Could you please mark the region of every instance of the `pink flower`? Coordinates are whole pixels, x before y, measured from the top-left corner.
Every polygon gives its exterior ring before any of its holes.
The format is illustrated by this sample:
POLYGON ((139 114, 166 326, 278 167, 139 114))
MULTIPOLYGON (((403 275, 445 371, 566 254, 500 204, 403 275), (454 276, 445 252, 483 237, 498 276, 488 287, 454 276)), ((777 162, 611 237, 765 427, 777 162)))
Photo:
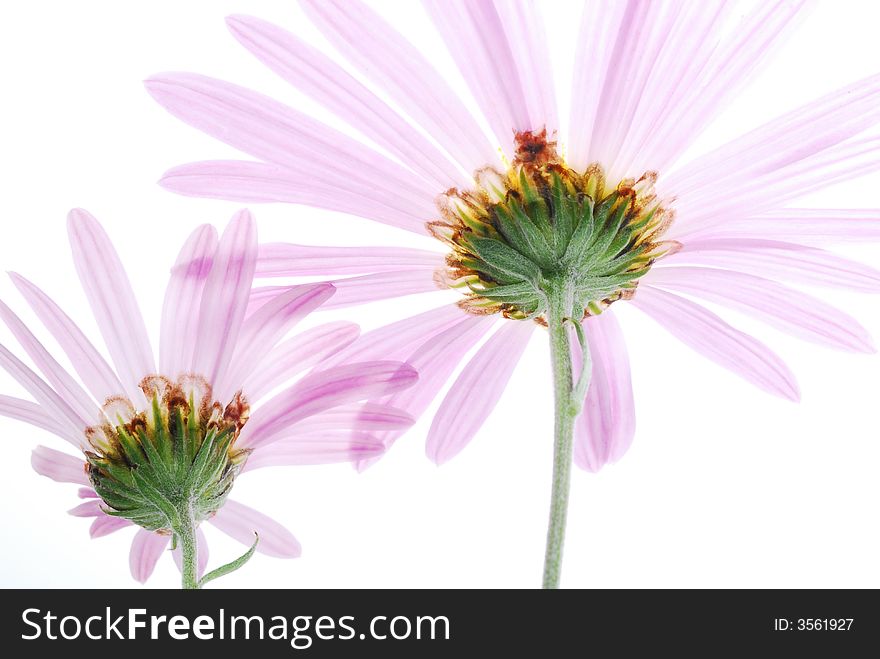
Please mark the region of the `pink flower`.
MULTIPOLYGON (((78 456, 41 446, 33 451, 32 465, 37 472, 56 481, 79 484, 82 503, 68 512, 74 516, 92 518, 91 535, 96 538, 137 523, 129 563, 133 577, 144 583, 173 536, 181 536, 177 514, 153 503, 191 491, 200 574, 208 561, 207 545, 197 523, 205 521, 250 547, 259 534, 258 552, 289 559, 300 555, 300 545, 291 533, 261 512, 226 498, 236 474, 268 466, 318 464, 378 457, 385 448, 373 433, 408 427, 413 419, 397 408, 362 401, 402 390, 417 379, 414 370, 402 364, 385 361, 351 364, 296 377, 358 339, 358 326, 341 322, 327 323, 285 339, 291 328, 335 294, 331 284, 285 287, 256 311, 247 309, 257 258, 257 229, 248 211, 239 211, 219 239, 213 226, 201 226, 187 239, 171 272, 163 309, 158 367, 136 299, 121 262, 101 225, 84 210, 71 211, 68 226, 75 265, 112 361, 112 367, 70 317, 44 292, 19 274, 12 274, 13 282, 72 364, 75 374, 64 369, 7 305, 0 303, 0 315, 42 376, 35 373, 9 350, 0 345, 0 363, 36 402, 0 395, 0 413, 52 432, 81 452, 78 456)), ((179 540, 174 553, 180 567, 182 544, 179 540)))
MULTIPOLYGON (((451 387, 434 418, 427 441, 427 454, 439 464, 465 448, 495 405, 537 325, 531 322, 503 322, 503 317, 530 317, 539 306, 525 278, 513 305, 484 295, 500 283, 459 238, 476 232, 458 212, 480 215, 485 236, 499 228, 492 204, 520 191, 510 174, 528 170, 530 153, 576 177, 595 164, 607 183, 604 194, 636 188, 632 224, 653 207, 663 213, 662 225, 651 228, 657 245, 630 281, 589 301, 582 324, 592 356, 592 377, 575 431, 575 462, 591 472, 619 459, 632 444, 635 420, 628 353, 612 304, 626 299, 686 345, 772 395, 798 400, 796 377, 775 353, 698 302, 703 300, 749 314, 790 334, 844 351, 873 352, 872 339, 853 317, 787 284, 807 284, 867 292, 880 291, 880 272, 825 251, 825 242, 880 238, 880 212, 870 209, 788 207, 788 203, 813 190, 878 169, 880 140, 862 133, 880 119, 880 75, 861 80, 774 120, 693 161, 681 164, 678 159, 790 33, 804 2, 763 2, 734 30, 724 35, 725 3, 587 2, 580 33, 569 130, 561 135, 545 34, 533 3, 522 1, 425 0, 425 5, 495 136, 491 139, 422 52, 363 3, 305 0, 300 3, 316 26, 359 74, 393 103, 393 107, 331 59, 293 34, 253 17, 235 16, 227 20, 233 36, 269 68, 391 154, 396 161, 292 108, 247 89, 196 74, 159 74, 146 82, 149 92, 173 115, 255 158, 191 163, 166 172, 161 185, 180 194, 257 202, 289 202, 354 214, 423 235, 431 223, 448 249, 317 247, 276 243, 261 247, 257 277, 330 277, 339 291, 327 307, 357 304, 455 286, 465 291, 467 314, 449 305, 364 335, 346 350, 345 358, 404 358, 423 374, 418 385, 387 399, 416 417, 424 411, 471 347, 493 331, 451 387)), ((254 290, 254 305, 277 294, 277 287, 254 290)), ((635 231, 620 255, 644 237, 635 231)), ((390 431, 383 438, 391 442, 403 431, 390 431)))

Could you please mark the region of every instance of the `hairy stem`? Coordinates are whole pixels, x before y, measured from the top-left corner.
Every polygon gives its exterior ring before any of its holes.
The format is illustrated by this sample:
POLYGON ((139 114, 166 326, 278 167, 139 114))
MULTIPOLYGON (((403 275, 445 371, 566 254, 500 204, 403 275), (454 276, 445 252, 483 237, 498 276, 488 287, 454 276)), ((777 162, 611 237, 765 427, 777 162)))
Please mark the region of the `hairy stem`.
POLYGON ((200 589, 198 574, 198 548, 196 532, 196 524, 191 511, 188 506, 186 511, 181 511, 180 522, 174 530, 180 543, 182 563, 182 589, 200 589))

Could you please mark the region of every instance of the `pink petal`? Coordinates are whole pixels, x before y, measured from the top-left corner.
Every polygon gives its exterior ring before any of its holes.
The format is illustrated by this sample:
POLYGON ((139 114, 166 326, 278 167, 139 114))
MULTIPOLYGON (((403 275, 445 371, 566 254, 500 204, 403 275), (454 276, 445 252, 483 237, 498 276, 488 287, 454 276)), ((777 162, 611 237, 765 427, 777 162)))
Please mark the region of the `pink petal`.
MULTIPOLYGON (((574 461, 578 466, 589 471, 596 472, 605 465, 619 460, 631 446, 635 432, 635 415, 629 358, 625 340, 616 318, 611 310, 606 310, 602 314, 588 318, 583 323, 591 353, 592 367, 590 383, 584 403, 583 411, 575 423, 574 461)), ((581 358, 580 345, 574 345, 573 355, 579 362, 581 358)))
POLYGON ((85 442, 84 432, 89 423, 79 417, 69 404, 64 400, 36 374, 2 345, 0 345, 0 368, 5 370, 31 394, 44 410, 60 423, 64 423, 64 433, 62 437, 79 448, 85 442))
POLYGON ((76 517, 98 517, 106 514, 102 508, 102 502, 98 500, 91 500, 80 504, 67 512, 69 514, 76 517))
POLYGON ((482 425, 500 398, 536 326, 530 321, 513 321, 504 324, 479 350, 466 366, 450 389, 434 417, 427 439, 427 455, 438 464, 442 464, 458 454, 470 441, 482 425))
POLYGON ((212 268, 214 254, 217 248, 218 239, 216 229, 210 225, 202 225, 192 233, 182 248, 174 265, 166 292, 163 308, 160 345, 160 372, 172 378, 191 370, 197 335, 198 314, 193 312, 199 308, 206 280, 212 268))
POLYGON ((825 287, 832 287, 871 293, 880 292, 880 271, 867 265, 852 261, 820 249, 790 243, 753 238, 737 239, 710 239, 689 241, 683 244, 681 250, 661 261, 661 268, 669 265, 688 264, 727 268, 773 278, 825 287))
POLYGON ((835 308, 813 297, 770 280, 739 272, 697 267, 667 267, 653 269, 642 282, 654 286, 696 296, 753 315, 784 331, 808 340, 843 350, 871 353, 875 351, 870 335, 855 319, 835 308))
POLYGON ((103 513, 94 519, 89 529, 90 537, 94 539, 105 536, 132 525, 132 522, 123 518, 107 515, 103 513))
POLYGON ((36 286, 18 274, 10 273, 10 278, 41 321, 51 333, 67 355, 80 378, 98 402, 102 402, 110 397, 123 394, 124 389, 117 376, 75 323, 44 293, 36 286))
POLYGON ((57 482, 73 483, 85 486, 91 485, 85 472, 86 464, 84 460, 44 446, 38 446, 32 451, 31 464, 36 472, 57 482))
POLYGON ((248 211, 244 210, 236 214, 224 232, 219 244, 211 270, 205 282, 202 294, 196 336, 197 340, 193 360, 193 371, 211 382, 216 382, 229 363, 235 349, 246 307, 255 268, 257 249, 257 238, 256 225, 248 211))
POLYGON ((253 413, 238 442, 239 448, 253 448, 273 441, 287 428, 299 421, 337 406, 361 400, 378 398, 413 385, 419 379, 416 371, 409 366, 398 362, 381 361, 343 365, 316 372, 302 379, 293 386, 270 400, 253 413))
POLYGON ((77 489, 77 495, 79 498, 86 499, 90 498, 95 499, 99 498, 96 492, 90 487, 82 487, 77 489))
POLYGON ((692 241, 724 239, 760 239, 770 241, 791 241, 822 246, 830 242, 873 241, 880 240, 880 209, 825 209, 803 208, 780 208, 749 217, 729 217, 723 224, 687 234, 686 250, 692 241))
POLYGON ((336 289, 336 293, 323 308, 328 309, 339 308, 421 293, 429 293, 438 291, 438 286, 434 278, 434 270, 420 269, 385 272, 333 280, 336 289))
POLYGON ((283 336, 299 322, 333 296, 335 290, 331 284, 322 283, 289 287, 286 291, 267 303, 245 321, 241 328, 240 334, 232 360, 222 379, 217 382, 215 390, 222 401, 231 398, 241 387, 246 378, 250 375, 283 336))
POLYGON ((3 395, 0 395, 0 415, 19 420, 48 431, 58 436, 66 439, 71 435, 67 425, 59 422, 51 416, 39 405, 29 401, 3 395))
POLYGON ((131 574, 139 583, 145 583, 153 572, 156 564, 168 544, 170 537, 143 529, 139 529, 133 539, 129 558, 131 574))
POLYGON ((137 386, 143 378, 156 372, 156 367, 146 328, 135 296, 123 266, 108 236, 98 222, 84 210, 75 209, 68 215, 68 229, 74 262, 82 284, 101 332, 117 370, 131 400, 139 400, 137 386))
POLYGON ((336 321, 309 329, 279 344, 269 352, 246 380, 242 388, 251 401, 257 402, 272 390, 290 380, 301 372, 315 365, 354 342, 360 334, 360 328, 352 323, 336 321))
POLYGON ((457 95, 422 53, 365 4, 331 0, 303 0, 300 4, 325 37, 366 77, 374 83, 431 135, 469 172, 498 161, 497 154, 474 119, 457 95))
MULTIPOLYGON (((197 538, 197 550, 198 572, 199 578, 204 575, 209 559, 209 551, 207 541, 201 528, 197 528, 196 532, 197 538)), ((172 556, 178 570, 182 571, 182 548, 179 542, 176 548, 172 550, 172 556)))
POLYGON ((4 321, 18 341, 61 398, 66 401, 86 425, 99 414, 99 408, 96 404, 82 388, 46 349, 10 308, 0 301, 0 317, 4 321))
POLYGON ((769 393, 795 401, 799 400, 799 393, 795 378, 787 366, 778 356, 757 340, 729 325, 716 315, 703 307, 676 295, 648 286, 640 286, 637 294, 631 302, 661 325, 674 336, 697 352, 769 393))
POLYGON ((341 432, 316 432, 310 435, 297 435, 278 440, 253 452, 249 457, 245 466, 245 471, 264 467, 313 465, 363 461, 376 458, 384 453, 385 445, 382 441, 366 433, 353 432, 349 429, 341 432))
POLYGON ((249 154, 284 167, 311 183, 368 195, 381 191, 390 206, 411 212, 409 228, 422 230, 422 222, 436 214, 432 200, 437 191, 432 185, 403 167, 334 129, 270 98, 222 81, 193 74, 171 73, 154 77, 146 82, 147 89, 159 103, 181 120, 249 154))
POLYGON ((408 204, 400 204, 383 188, 368 189, 357 186, 346 186, 322 183, 281 166, 258 162, 236 161, 202 161, 183 165, 167 170, 159 183, 168 190, 188 196, 224 199, 247 203, 279 202, 311 206, 358 216, 423 234, 425 220, 436 215, 436 210, 427 216, 414 215, 408 204))
MULTIPOLYGON (((534 11, 529 12, 533 25, 516 25, 526 11, 519 4, 505 12, 513 36, 520 36, 529 28, 537 33, 526 41, 513 44, 509 43, 498 12, 491 2, 468 2, 461 0, 424 0, 423 3, 444 40, 446 45, 506 154, 513 154, 513 132, 539 129, 548 122, 550 131, 556 128, 555 107, 544 108, 542 91, 549 85, 551 78, 538 82, 535 67, 549 70, 546 45, 540 42, 542 27, 534 11), (524 84, 532 83, 531 109, 524 90, 524 84), (517 71, 517 63, 530 63, 521 71, 517 71), (512 46, 523 52, 515 58, 512 46), (529 109, 536 111, 536 116, 530 116, 529 109)), ((548 99, 552 102, 552 93, 548 99)))
POLYGON ((397 155, 403 163, 429 180, 440 190, 459 185, 462 177, 459 171, 437 148, 373 93, 329 58, 290 33, 259 19, 246 16, 227 17, 227 24, 234 36, 260 60, 280 76, 383 147, 397 155))
POLYGON ((353 430, 364 431, 395 430, 406 430, 416 422, 412 415, 401 409, 389 405, 368 402, 344 406, 339 406, 304 420, 291 428, 291 435, 306 435, 320 432, 353 430))
POLYGON ((301 546, 294 536, 278 523, 267 516, 253 509, 232 500, 227 499, 223 507, 208 521, 229 536, 247 546, 252 545, 255 539, 254 533, 258 533, 260 539, 256 550, 267 555, 282 558, 298 558, 301 554, 301 546))
POLYGON ((443 265, 444 253, 407 248, 381 247, 331 247, 311 246, 282 243, 260 244, 256 277, 285 277, 308 276, 351 275, 420 268, 432 270, 443 265))

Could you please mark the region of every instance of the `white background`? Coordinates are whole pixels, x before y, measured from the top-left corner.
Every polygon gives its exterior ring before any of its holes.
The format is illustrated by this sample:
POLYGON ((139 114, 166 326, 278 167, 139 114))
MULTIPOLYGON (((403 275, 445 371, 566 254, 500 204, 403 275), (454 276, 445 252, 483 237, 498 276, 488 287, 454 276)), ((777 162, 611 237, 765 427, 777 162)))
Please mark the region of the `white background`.
MULTIPOLYGON (((618 306, 630 346, 638 413, 637 439, 625 459, 597 475, 575 471, 563 582, 567 587, 880 587, 878 505, 880 358, 845 354, 802 343, 743 318, 739 326, 754 330, 794 366, 804 396, 799 405, 772 398, 690 352, 635 310, 618 306)), ((102 220, 119 248, 151 330, 156 330, 168 268, 187 233, 200 222, 225 223, 237 204, 177 197, 154 185, 163 170, 186 161, 234 156, 230 149, 172 119, 142 90, 141 79, 163 70, 193 70, 244 84, 307 109, 314 108, 250 56, 226 31, 223 16, 246 10, 316 40, 314 32, 293 2, 211 0, 122 2, 9 2, 0 25, 3 211, 0 267, 24 273, 56 297, 93 337, 99 336, 74 273, 64 230, 68 208, 84 206, 102 220)), ((260 470, 236 483, 234 497, 279 519, 302 540, 304 557, 289 562, 260 556, 221 585, 265 587, 531 587, 539 584, 549 484, 551 405, 546 345, 538 331, 500 405, 473 443, 454 461, 438 469, 423 456, 428 415, 377 465, 359 476, 347 465, 260 470)), ((64 513, 78 503, 74 488, 37 476, 30 468, 30 451, 39 443, 63 449, 62 442, 24 424, 0 418, 2 440, 0 586, 136 586, 128 572, 129 529, 92 542, 86 521, 64 513)), ((792 107, 880 69, 876 29, 880 16, 876 2, 821 2, 770 66, 699 140, 696 154, 792 107)), ((256 206, 262 239, 322 243, 422 245, 418 237, 358 219, 296 206, 256 206)), ((461 85, 435 33, 415 2, 375 3, 461 85)), ((546 3, 561 95, 565 99, 579 4, 546 3)), ((831 188, 799 204, 877 207, 879 176, 831 188)), ((442 294, 384 304, 348 314, 368 329, 442 302, 442 294)), ((880 337, 880 308, 876 297, 834 292, 833 299, 880 337)), ((208 527, 214 567, 241 552, 241 547, 208 527)), ((169 557, 161 561, 149 586, 177 586, 178 573, 169 557)), ((33 317, 5 279, 0 296, 30 321, 33 317)), ((880 247, 867 245, 847 250, 867 262, 880 263, 880 247)), ((0 392, 20 395, 18 385, 0 373, 0 392)), ((0 341, 14 345, 4 328, 0 341)))

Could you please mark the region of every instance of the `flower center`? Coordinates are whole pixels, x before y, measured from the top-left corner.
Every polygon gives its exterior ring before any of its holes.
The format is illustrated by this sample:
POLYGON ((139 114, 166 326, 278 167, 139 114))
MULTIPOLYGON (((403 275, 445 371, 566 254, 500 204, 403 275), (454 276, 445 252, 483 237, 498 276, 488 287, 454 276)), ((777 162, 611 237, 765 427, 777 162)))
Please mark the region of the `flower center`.
POLYGON ((159 375, 144 378, 140 385, 151 405, 149 410, 138 410, 128 399, 116 398, 108 400, 104 407, 104 423, 87 430, 87 438, 93 450, 86 452, 88 474, 93 487, 108 507, 106 513, 125 518, 149 530, 175 534, 183 522, 201 522, 213 515, 223 504, 236 476, 244 465, 249 451, 235 449, 234 444, 248 418, 249 406, 240 392, 226 407, 212 400, 211 389, 205 380, 196 376, 183 376, 176 383, 159 375))
POLYGON ((442 219, 428 224, 429 231, 451 248, 445 271, 438 273, 443 285, 464 291, 467 298, 459 303, 466 311, 483 314, 500 312, 508 318, 545 320, 550 292, 564 289, 571 305, 572 319, 598 314, 614 301, 632 296, 639 281, 658 258, 677 248, 675 241, 660 241, 674 214, 659 201, 654 191, 656 172, 647 172, 638 179, 626 179, 609 187, 601 166, 595 163, 580 173, 568 167, 556 151, 556 142, 547 140, 546 130, 516 134, 517 154, 505 173, 489 167, 475 173, 476 187, 467 191, 449 190, 437 201, 442 219))

